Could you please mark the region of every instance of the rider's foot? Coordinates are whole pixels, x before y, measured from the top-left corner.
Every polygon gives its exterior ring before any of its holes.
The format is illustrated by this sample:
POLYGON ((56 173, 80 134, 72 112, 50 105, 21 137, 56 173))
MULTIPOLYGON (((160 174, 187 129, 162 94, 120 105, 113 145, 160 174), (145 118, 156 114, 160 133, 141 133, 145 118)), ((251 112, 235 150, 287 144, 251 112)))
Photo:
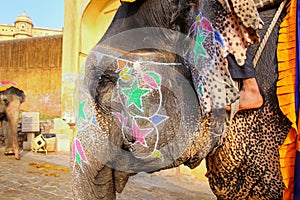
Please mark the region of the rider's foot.
POLYGON ((241 91, 240 92, 239 106, 239 110, 243 110, 254 109, 260 108, 263 104, 263 98, 261 94, 257 83, 255 78, 251 78, 247 79, 244 79, 243 82, 243 86, 241 91))
MULTIPOLYGON (((243 86, 240 92, 239 106, 239 110, 244 110, 255 109, 260 108, 263 104, 263 98, 259 90, 259 88, 255 78, 249 78, 243 80, 243 86)), ((230 111, 231 109, 229 105, 227 105, 226 108, 227 111, 230 111)))
POLYGON ((239 110, 244 110, 255 109, 260 108, 263 104, 263 99, 260 93, 258 92, 253 91, 249 92, 246 92, 242 90, 240 93, 239 108, 239 110))

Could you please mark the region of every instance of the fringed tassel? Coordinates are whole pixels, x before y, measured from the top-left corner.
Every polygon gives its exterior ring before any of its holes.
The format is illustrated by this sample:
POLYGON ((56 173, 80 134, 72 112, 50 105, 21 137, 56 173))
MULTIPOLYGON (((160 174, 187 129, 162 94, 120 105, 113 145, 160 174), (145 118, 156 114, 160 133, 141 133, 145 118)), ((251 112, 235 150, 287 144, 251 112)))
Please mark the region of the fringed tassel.
POLYGON ((293 124, 291 129, 283 145, 279 148, 280 154, 280 158, 281 170, 286 189, 284 190, 284 194, 283 199, 287 200, 294 199, 294 174, 296 154, 296 139, 297 131, 295 98, 296 90, 296 29, 297 25, 296 20, 297 4, 297 0, 291 0, 288 5, 287 14, 280 26, 280 33, 278 41, 278 48, 277 52, 278 60, 278 72, 279 76, 277 84, 277 94, 280 107, 282 111, 288 118, 293 124))

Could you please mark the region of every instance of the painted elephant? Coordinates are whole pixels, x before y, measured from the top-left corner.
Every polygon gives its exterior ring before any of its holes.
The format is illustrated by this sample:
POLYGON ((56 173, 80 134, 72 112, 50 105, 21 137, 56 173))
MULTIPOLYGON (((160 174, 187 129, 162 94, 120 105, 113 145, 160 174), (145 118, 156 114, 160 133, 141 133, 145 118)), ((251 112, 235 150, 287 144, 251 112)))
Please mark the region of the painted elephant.
MULTIPOLYGON (((230 121, 232 115, 225 110, 226 105, 234 104, 239 99, 238 90, 231 77, 227 67, 226 55, 231 52, 241 64, 245 61, 247 47, 258 41, 259 36, 256 32, 262 25, 255 5, 248 8, 249 15, 234 15, 231 11, 233 2, 235 11, 240 14, 245 11, 243 5, 249 1, 236 1, 232 2, 207 0, 199 1, 175 0, 138 0, 130 3, 125 2, 121 5, 105 35, 89 54, 78 85, 78 99, 77 134, 73 141, 72 154, 73 178, 73 189, 75 197, 79 199, 115 199, 115 192, 122 192, 129 177, 143 171, 150 173, 184 164, 192 168, 196 167, 211 152, 216 152, 214 148, 216 143, 222 146, 230 131, 238 127, 230 121), (235 35, 234 46, 230 39, 235 35), (232 35, 223 34, 232 31, 232 35)), ((269 90, 268 81, 260 84, 269 90)), ((271 122, 272 126, 277 127, 277 121, 271 122)), ((289 127, 288 120, 282 130, 289 127)), ((271 108, 264 106, 270 114, 271 108)), ((218 168, 217 162, 213 167, 218 168)), ((265 103, 269 102, 267 97, 265 103)))
POLYGON ((198 166, 202 160, 211 150, 228 125, 228 121, 225 105, 235 101, 238 97, 238 92, 230 76, 221 63, 225 60, 221 53, 221 49, 224 44, 219 32, 212 27, 210 22, 198 12, 200 7, 198 0, 138 0, 134 2, 126 2, 122 3, 106 33, 97 45, 90 52, 78 84, 78 99, 77 134, 73 142, 72 152, 73 180, 73 189, 75 197, 79 199, 114 199, 116 191, 121 193, 129 177, 139 172, 153 172, 185 164, 192 168, 198 166))
MULTIPOLYGON (((264 104, 260 109, 254 110, 240 111, 233 117, 231 128, 225 133, 223 138, 219 142, 216 148, 206 159, 207 172, 211 188, 219 200, 220 199, 282 199, 284 187, 282 176, 280 169, 279 154, 279 146, 283 144, 291 126, 291 122, 287 118, 280 109, 276 92, 276 86, 278 79, 278 71, 277 48, 280 23, 286 14, 286 6, 279 15, 279 19, 275 21, 275 26, 273 30, 268 30, 277 10, 279 10, 279 4, 271 5, 267 5, 268 1, 265 1, 265 7, 259 9, 259 14, 264 23, 263 27, 259 32, 262 41, 267 32, 271 33, 257 63, 256 70, 257 80, 264 98, 264 104)), ((249 47, 254 56, 258 51, 260 44, 249 47)), ((275 1, 277 4, 281 1, 275 1)))
POLYGON ((23 103, 25 99, 25 95, 23 91, 19 89, 18 88, 16 83, 12 82, 0 82, 0 119, 2 122, 2 130, 4 131, 5 141, 5 155, 9 155, 14 154, 16 159, 20 159, 19 153, 18 136, 18 124, 20 107, 22 103, 23 103))

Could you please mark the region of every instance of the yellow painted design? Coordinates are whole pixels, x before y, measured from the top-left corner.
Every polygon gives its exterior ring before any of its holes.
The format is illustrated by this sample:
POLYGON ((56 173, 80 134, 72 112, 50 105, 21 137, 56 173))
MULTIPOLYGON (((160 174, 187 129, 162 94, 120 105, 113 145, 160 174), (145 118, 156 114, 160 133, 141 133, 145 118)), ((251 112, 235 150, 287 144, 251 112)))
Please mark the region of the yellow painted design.
POLYGON ((123 81, 127 81, 131 79, 132 77, 132 75, 126 73, 130 73, 129 69, 128 68, 124 68, 120 73, 121 78, 123 81))
POLYGON ((10 88, 10 87, 14 87, 20 90, 21 90, 16 83, 13 82, 9 83, 8 82, 5 84, 1 84, 1 81, 0 83, 0 92, 3 91, 4 91, 10 88))
POLYGON ((162 157, 162 153, 161 155, 160 151, 156 150, 153 154, 154 159, 155 158, 157 158, 161 159, 162 157))
POLYGON ((127 81, 131 79, 133 77, 130 75, 124 75, 120 77, 123 79, 121 80, 127 81))
POLYGON ((128 68, 126 68, 122 70, 120 74, 122 76, 126 74, 128 70, 128 68))

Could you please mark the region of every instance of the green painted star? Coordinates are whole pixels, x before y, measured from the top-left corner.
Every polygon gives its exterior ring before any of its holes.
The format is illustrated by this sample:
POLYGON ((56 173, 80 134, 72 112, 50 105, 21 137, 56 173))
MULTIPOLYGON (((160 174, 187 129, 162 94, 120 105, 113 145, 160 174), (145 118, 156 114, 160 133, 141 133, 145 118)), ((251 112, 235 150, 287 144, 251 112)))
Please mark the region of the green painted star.
POLYGON ((201 35, 200 31, 197 35, 197 38, 196 43, 194 48, 195 56, 195 60, 197 60, 198 56, 201 55, 202 55, 206 57, 207 55, 207 53, 202 44, 206 37, 206 36, 201 35))
POLYGON ((147 94, 150 90, 148 89, 140 89, 138 86, 138 82, 136 79, 133 84, 131 89, 124 89, 123 92, 128 98, 126 104, 128 108, 131 104, 134 104, 137 108, 141 110, 142 104, 141 97, 147 94))
POLYGON ((201 83, 199 86, 199 91, 201 95, 202 97, 203 95, 203 85, 201 83))
POLYGON ((79 104, 79 108, 78 119, 83 118, 81 119, 86 119, 86 116, 84 111, 84 107, 86 103, 86 100, 82 101, 80 101, 79 104))

